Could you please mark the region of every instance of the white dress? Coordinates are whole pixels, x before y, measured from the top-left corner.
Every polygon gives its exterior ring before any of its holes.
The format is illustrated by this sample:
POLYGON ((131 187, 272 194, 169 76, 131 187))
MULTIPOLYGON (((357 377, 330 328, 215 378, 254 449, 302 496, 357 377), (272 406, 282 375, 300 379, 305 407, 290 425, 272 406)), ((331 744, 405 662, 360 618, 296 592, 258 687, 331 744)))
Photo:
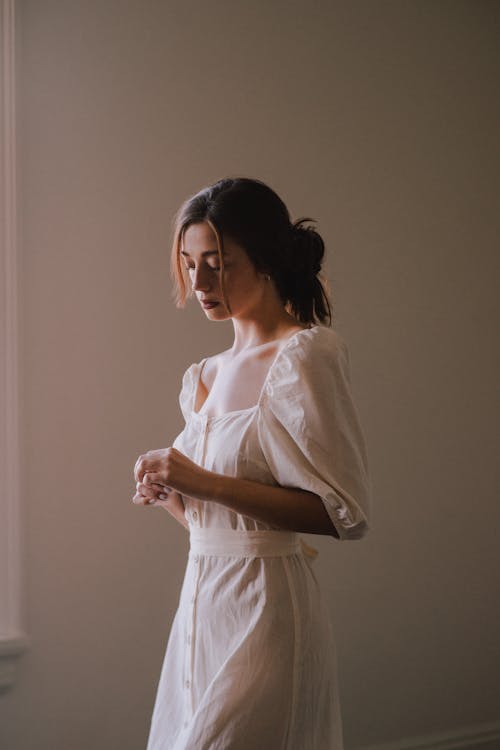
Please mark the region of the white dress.
MULTIPOLYGON (((190 530, 190 549, 179 604, 170 633, 153 710, 147 750, 341 750, 343 746, 334 636, 312 567, 297 534, 272 528, 213 502, 205 502, 183 496, 190 530)), ((202 467, 215 472, 274 485, 300 488, 319 494, 342 541, 358 539, 367 532, 371 492, 364 438, 352 397, 347 346, 338 333, 321 325, 299 330, 288 339, 271 363, 257 405, 213 417, 193 411, 200 373, 206 359, 191 365, 184 374, 179 400, 186 424, 172 445, 202 467)))

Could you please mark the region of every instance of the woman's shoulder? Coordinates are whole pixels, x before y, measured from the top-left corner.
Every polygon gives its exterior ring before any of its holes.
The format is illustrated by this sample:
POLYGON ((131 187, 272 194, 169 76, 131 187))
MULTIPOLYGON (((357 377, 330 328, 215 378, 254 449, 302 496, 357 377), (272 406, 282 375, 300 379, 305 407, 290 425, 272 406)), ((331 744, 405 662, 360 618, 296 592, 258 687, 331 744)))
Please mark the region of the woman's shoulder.
POLYGON ((338 331, 330 327, 323 325, 315 325, 296 332, 284 346, 282 352, 286 357, 294 356, 300 360, 317 363, 325 358, 329 359, 345 353, 347 349, 346 343, 344 339, 338 331))
POLYGON ((340 370, 344 370, 348 364, 348 353, 344 339, 336 330, 322 325, 316 325, 298 331, 285 342, 271 367, 265 386, 266 395, 274 397, 292 395, 294 399, 300 398, 301 392, 317 388, 323 389, 326 383, 340 370))

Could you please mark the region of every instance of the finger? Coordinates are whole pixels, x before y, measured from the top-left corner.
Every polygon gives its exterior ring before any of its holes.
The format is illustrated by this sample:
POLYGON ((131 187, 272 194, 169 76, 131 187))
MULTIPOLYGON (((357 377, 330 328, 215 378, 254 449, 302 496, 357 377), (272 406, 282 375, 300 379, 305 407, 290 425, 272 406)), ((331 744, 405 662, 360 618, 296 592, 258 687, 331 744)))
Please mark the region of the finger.
POLYGON ((149 485, 145 485, 141 483, 137 483, 136 488, 136 492, 146 497, 157 496, 161 493, 166 493, 170 492, 170 488, 168 488, 163 485, 157 483, 149 485))
POLYGON ((149 485, 157 484, 163 486, 165 478, 162 473, 150 471, 147 471, 144 475, 143 479, 143 483, 149 485))
POLYGON ((137 482, 137 475, 140 468, 141 462, 143 461, 144 457, 143 455, 140 455, 137 459, 134 465, 134 476, 137 482))
POLYGON ((145 486, 140 484, 137 490, 137 494, 138 494, 147 499, 158 496, 159 492, 163 492, 164 488, 156 485, 154 486, 145 486))
POLYGON ((160 499, 163 501, 167 500, 170 492, 172 492, 172 489, 163 485, 156 484, 144 486, 146 485, 137 482, 137 494, 147 499, 160 499))
POLYGON ((156 491, 161 489, 163 485, 155 484, 147 484, 140 482, 136 482, 136 491, 144 494, 156 491))
POLYGON ((144 474, 147 470, 148 466, 148 455, 142 454, 137 460, 134 467, 134 477, 136 481, 143 481, 144 474))
POLYGON ((139 505, 153 505, 157 502, 157 498, 153 496, 154 497, 149 497, 136 493, 132 499, 133 503, 139 505))
POLYGON ((146 497, 138 493, 137 493, 132 497, 132 502, 137 505, 142 505, 149 504, 150 498, 146 498, 146 497))

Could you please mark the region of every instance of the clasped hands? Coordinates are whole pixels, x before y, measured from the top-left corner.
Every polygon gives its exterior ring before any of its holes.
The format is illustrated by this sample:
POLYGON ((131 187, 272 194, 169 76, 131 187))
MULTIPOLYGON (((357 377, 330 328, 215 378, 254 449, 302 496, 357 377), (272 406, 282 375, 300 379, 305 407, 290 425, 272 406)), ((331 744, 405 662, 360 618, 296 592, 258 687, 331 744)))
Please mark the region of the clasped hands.
POLYGON ((149 451, 138 458, 134 467, 134 477, 136 481, 136 493, 132 499, 134 504, 147 505, 160 505, 167 504, 171 493, 183 494, 200 499, 206 499, 206 492, 209 479, 212 474, 195 463, 175 448, 169 446, 168 448, 149 451))

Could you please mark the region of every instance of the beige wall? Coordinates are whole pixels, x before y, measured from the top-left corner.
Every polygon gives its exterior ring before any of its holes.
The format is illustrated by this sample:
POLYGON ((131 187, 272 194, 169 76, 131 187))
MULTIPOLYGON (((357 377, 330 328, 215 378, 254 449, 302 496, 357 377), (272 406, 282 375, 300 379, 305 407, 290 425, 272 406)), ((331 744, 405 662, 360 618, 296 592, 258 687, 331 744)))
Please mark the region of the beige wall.
POLYGON ((143 450, 170 445, 182 425, 177 400, 181 375, 190 363, 231 343, 231 324, 211 325, 193 303, 182 313, 171 304, 168 259, 172 217, 180 202, 195 190, 225 175, 249 175, 266 180, 286 201, 293 217, 314 216, 327 244, 338 327, 350 347, 354 391, 366 433, 374 490, 373 529, 363 542, 341 543, 321 538, 317 568, 337 631, 346 749, 499 720, 498 504, 493 414, 498 220, 498 110, 494 109, 499 68, 495 31, 500 6, 484 2, 283 2, 180 2, 25 0, 18 2, 22 333, 23 480, 27 626, 33 645, 21 660, 16 686, 0 698, 0 746, 6 750, 135 750, 144 749, 161 662, 182 579, 187 547, 186 533, 162 510, 133 506, 133 463, 143 450))

